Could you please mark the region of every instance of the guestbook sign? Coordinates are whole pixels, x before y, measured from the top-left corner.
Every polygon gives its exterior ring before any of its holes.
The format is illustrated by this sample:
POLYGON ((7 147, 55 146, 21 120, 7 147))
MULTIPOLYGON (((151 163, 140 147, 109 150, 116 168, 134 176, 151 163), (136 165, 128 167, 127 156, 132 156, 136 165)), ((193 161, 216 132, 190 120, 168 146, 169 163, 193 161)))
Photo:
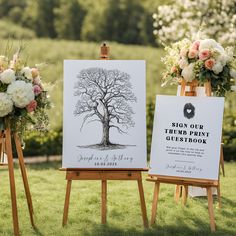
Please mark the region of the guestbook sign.
POLYGON ((218 176, 222 129, 222 125, 224 102, 224 98, 214 97, 187 97, 165 96, 156 96, 156 106, 152 141, 150 169, 149 174, 180 177, 217 180, 218 176))

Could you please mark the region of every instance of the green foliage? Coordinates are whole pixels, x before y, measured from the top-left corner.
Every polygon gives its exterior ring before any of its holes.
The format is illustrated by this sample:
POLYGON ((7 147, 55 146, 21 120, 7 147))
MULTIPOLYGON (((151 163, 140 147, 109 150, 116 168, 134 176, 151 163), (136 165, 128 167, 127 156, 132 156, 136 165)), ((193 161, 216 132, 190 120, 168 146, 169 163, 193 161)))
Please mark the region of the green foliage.
POLYGON ((8 21, 4 20, 0 20, 0 39, 6 39, 10 38, 15 39, 30 39, 35 38, 35 32, 29 29, 23 28, 12 23, 8 21))
MULTIPOLYGON (((15 169, 16 188, 19 217, 20 232, 22 236, 94 236, 154 236, 158 235, 163 236, 187 236, 191 235, 196 236, 231 236, 236 235, 236 224, 235 220, 236 216, 235 206, 236 198, 236 190, 235 186, 236 180, 236 163, 225 163, 226 177, 221 177, 222 208, 219 210, 217 200, 214 201, 214 211, 217 228, 216 232, 211 233, 210 229, 206 198, 188 198, 186 207, 183 207, 180 201, 177 205, 173 198, 175 185, 161 184, 156 222, 156 225, 147 229, 143 227, 141 214, 139 194, 138 193, 137 181, 108 181, 107 224, 102 226, 101 221, 101 206, 100 202, 101 190, 101 181, 73 181, 70 199, 70 206, 69 210, 68 223, 66 227, 62 227, 61 223, 62 221, 66 187, 65 172, 57 170, 61 167, 61 162, 54 162, 50 163, 37 163, 27 165, 27 171, 34 209, 34 216, 36 227, 36 231, 31 227, 23 184, 19 168, 15 169)), ((1 207, 0 216, 0 235, 6 236, 13 235, 13 230, 12 221, 8 171, 1 169, 0 174, 1 183, 0 202, 1 207)), ((150 221, 154 183, 145 181, 147 174, 143 174, 143 183, 148 217, 150 221)))

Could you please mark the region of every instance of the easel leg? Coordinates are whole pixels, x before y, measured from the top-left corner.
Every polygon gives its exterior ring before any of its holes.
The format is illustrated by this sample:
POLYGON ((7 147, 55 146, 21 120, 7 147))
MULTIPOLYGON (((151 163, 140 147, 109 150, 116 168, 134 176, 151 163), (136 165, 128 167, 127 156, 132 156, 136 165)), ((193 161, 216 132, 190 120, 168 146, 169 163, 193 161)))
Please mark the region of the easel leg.
POLYGON ((14 138, 16 146, 19 162, 22 176, 23 180, 24 187, 27 200, 28 207, 30 218, 31 223, 32 227, 35 227, 34 223, 33 214, 33 207, 31 195, 29 186, 27 176, 27 174, 24 161, 23 154, 20 141, 18 135, 16 134, 14 134, 14 138))
POLYGON ((6 151, 8 159, 8 165, 9 173, 10 185, 11 197, 12 207, 13 223, 14 231, 14 235, 17 236, 19 235, 19 231, 18 216, 17 208, 16 193, 15 183, 14 172, 14 168, 12 150, 11 137, 11 133, 10 128, 7 128, 6 131, 6 151))
POLYGON ((208 203, 208 207, 210 222, 211 231, 214 232, 215 232, 216 227, 215 224, 214 214, 213 207, 213 202, 212 191, 211 187, 207 187, 207 191, 208 203))
POLYGON ((178 202, 180 197, 181 186, 180 185, 176 185, 175 191, 175 195, 174 198, 176 202, 178 202))
POLYGON ((101 222, 102 224, 106 224, 106 215, 107 211, 106 207, 107 203, 107 180, 102 180, 101 185, 101 189, 102 187, 101 192, 102 192, 101 197, 101 202, 102 200, 101 207, 101 222))
POLYGON ((69 205, 70 197, 71 188, 72 180, 68 179, 70 180, 67 180, 67 186, 65 199, 64 208, 63 219, 62 226, 65 226, 67 224, 68 216, 69 205))
POLYGON ((155 182, 154 191, 152 206, 151 222, 151 227, 155 222, 157 212, 157 208, 159 193, 160 186, 160 182, 155 182))
POLYGON ((144 227, 147 228, 148 228, 148 221, 146 207, 144 193, 141 174, 140 172, 140 179, 136 180, 138 181, 138 185, 140 198, 141 207, 143 222, 144 227))
POLYGON ((220 180, 218 183, 217 191, 218 205, 220 209, 222 206, 221 197, 220 184, 220 180))
POLYGON ((223 149, 223 145, 221 143, 221 148, 220 159, 220 163, 222 171, 223 177, 225 177, 224 161, 223 149))
POLYGON ((188 196, 188 186, 183 186, 183 205, 186 205, 187 200, 188 196))

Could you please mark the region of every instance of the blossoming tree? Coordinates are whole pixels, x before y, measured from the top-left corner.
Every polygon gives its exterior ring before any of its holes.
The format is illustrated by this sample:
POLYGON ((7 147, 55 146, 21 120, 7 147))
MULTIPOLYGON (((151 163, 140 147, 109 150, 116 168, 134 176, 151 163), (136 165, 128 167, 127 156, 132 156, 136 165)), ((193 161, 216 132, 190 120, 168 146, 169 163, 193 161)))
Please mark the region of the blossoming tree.
POLYGON ((161 41, 165 43, 171 42, 178 41, 186 37, 194 38, 200 27, 202 32, 206 37, 213 38, 223 44, 231 45, 235 44, 236 38, 236 30, 235 32, 236 24, 236 0, 177 0, 171 5, 162 5, 158 7, 157 12, 153 14, 154 22, 154 33, 157 37, 157 40, 161 41))
POLYGON ((136 102, 136 98, 133 92, 129 74, 123 72, 118 70, 108 70, 101 68, 89 68, 81 71, 78 76, 78 81, 75 85, 76 90, 75 95, 79 97, 74 114, 77 115, 83 116, 83 122, 81 128, 82 129, 85 123, 98 122, 102 125, 102 139, 98 146, 105 147, 114 146, 117 145, 110 142, 110 129, 115 128, 120 133, 125 133, 125 129, 127 129, 134 126, 134 121, 132 120, 133 110, 129 103, 136 102))

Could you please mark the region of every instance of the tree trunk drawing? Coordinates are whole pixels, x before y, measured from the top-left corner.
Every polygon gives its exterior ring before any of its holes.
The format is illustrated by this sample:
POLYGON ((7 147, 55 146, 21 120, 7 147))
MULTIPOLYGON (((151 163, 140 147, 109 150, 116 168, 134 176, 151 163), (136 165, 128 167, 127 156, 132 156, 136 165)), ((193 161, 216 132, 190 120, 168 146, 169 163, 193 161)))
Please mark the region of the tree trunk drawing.
POLYGON ((102 140, 100 144, 100 145, 105 146, 109 146, 111 143, 109 139, 109 130, 110 132, 109 119, 108 110, 106 106, 101 102, 101 106, 102 104, 104 114, 102 123, 103 127, 103 133, 102 140))
POLYGON ((108 123, 104 122, 103 125, 103 133, 102 140, 100 144, 100 145, 105 146, 109 146, 111 143, 109 139, 109 130, 110 128, 108 123))

